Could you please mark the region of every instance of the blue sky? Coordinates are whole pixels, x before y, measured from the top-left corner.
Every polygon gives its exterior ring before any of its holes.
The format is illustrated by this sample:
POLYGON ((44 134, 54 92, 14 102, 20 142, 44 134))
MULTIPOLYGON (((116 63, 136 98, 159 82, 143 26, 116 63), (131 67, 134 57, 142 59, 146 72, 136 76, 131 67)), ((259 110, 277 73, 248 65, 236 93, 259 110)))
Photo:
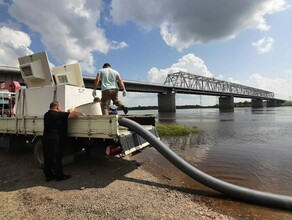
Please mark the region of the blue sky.
MULTIPOLYGON (((109 62, 113 68, 119 71, 123 79, 128 80, 163 83, 168 73, 183 71, 233 82, 274 92, 276 97, 291 100, 292 90, 292 17, 291 0, 244 0, 240 1, 220 0, 134 0, 104 0, 49 0, 0 0, 0 66, 18 66, 17 58, 29 54, 43 51, 47 51, 50 63, 56 66, 79 62, 83 75, 94 76, 103 63, 109 62)), ((157 105, 156 94, 128 93, 127 97, 122 99, 128 106, 145 105, 157 105)), ((177 95, 176 100, 177 105, 192 104, 214 104, 218 102, 217 97, 201 97, 193 95, 177 95)))

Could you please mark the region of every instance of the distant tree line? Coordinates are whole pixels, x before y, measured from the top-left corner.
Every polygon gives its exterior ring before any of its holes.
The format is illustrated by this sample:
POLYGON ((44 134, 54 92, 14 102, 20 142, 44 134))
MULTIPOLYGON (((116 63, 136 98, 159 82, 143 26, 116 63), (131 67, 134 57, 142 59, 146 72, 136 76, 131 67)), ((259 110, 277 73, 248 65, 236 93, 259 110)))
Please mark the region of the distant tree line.
MULTIPOLYGON (((219 108, 219 105, 217 104, 215 105, 210 106, 192 105, 184 105, 176 106, 176 109, 188 109, 205 108, 219 108)), ((136 107, 129 107, 129 109, 134 110, 154 110, 158 109, 158 106, 140 106, 140 105, 136 107)), ((244 102, 240 102, 234 103, 234 107, 251 107, 251 102, 245 101, 244 102)), ((283 106, 292 106, 292 101, 285 101, 287 102, 283 103, 283 106)))
POLYGON ((243 102, 234 103, 234 107, 251 107, 251 102, 245 101, 243 102))
MULTIPOLYGON (((219 108, 219 105, 217 104, 215 105, 209 106, 193 105, 182 105, 176 106, 176 109, 189 109, 206 108, 219 108)), ((129 107, 129 109, 134 110, 154 110, 158 109, 158 106, 140 106, 140 105, 136 107, 129 107)), ((242 102, 234 103, 235 108, 236 107, 249 107, 251 106, 251 102, 244 101, 246 102, 242 102)))
POLYGON ((292 106, 292 101, 287 101, 283 103, 283 106, 292 106))

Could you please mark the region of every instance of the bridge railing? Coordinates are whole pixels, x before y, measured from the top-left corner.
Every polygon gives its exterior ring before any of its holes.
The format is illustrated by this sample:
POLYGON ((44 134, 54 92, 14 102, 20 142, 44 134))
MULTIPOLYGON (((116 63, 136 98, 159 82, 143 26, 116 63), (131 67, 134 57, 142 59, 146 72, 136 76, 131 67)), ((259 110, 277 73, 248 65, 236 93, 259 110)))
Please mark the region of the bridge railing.
POLYGON ((168 75, 164 83, 164 85, 181 88, 209 91, 216 92, 226 93, 232 95, 237 95, 250 96, 262 98, 274 98, 274 93, 268 91, 250 87, 234 83, 216 79, 214 78, 206 77, 180 71, 179 72, 173 73, 168 75))

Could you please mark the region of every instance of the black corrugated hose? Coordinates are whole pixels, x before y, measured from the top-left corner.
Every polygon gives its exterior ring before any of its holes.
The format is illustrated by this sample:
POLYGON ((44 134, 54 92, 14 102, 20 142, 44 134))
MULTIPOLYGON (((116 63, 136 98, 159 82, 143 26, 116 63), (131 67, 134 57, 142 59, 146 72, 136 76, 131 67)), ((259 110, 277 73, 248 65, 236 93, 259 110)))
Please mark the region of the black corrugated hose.
POLYGON ((283 195, 265 192, 260 191, 247 188, 235 185, 221 180, 211 176, 199 170, 184 160, 175 153, 170 149, 154 135, 139 124, 129 119, 125 118, 118 118, 119 125, 127 127, 131 130, 138 134, 146 140, 159 152, 167 159, 179 169, 186 174, 195 180, 206 186, 231 197, 239 200, 256 204, 286 209, 292 209, 292 197, 283 195))

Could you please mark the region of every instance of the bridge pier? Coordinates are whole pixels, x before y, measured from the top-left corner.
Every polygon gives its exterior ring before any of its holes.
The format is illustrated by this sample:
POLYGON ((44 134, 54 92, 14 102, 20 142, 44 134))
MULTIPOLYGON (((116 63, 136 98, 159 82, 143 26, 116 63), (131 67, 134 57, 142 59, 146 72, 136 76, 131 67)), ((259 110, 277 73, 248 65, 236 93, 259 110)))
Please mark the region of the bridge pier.
POLYGON ((168 92, 167 94, 159 93, 158 94, 158 112, 176 112, 176 106, 175 97, 175 93, 173 92, 168 92))
POLYGON ((225 110, 226 109, 234 109, 234 97, 232 96, 220 96, 219 99, 219 109, 225 110))
POLYGON ((251 107, 254 108, 263 108, 264 106, 263 99, 262 98, 258 98, 258 99, 255 98, 251 100, 251 107))
POLYGON ((267 100, 267 107, 280 107, 282 104, 283 103, 279 100, 274 100, 276 99, 272 100, 267 100))
POLYGON ((267 107, 277 107, 278 105, 277 106, 277 101, 275 100, 267 100, 267 107))

